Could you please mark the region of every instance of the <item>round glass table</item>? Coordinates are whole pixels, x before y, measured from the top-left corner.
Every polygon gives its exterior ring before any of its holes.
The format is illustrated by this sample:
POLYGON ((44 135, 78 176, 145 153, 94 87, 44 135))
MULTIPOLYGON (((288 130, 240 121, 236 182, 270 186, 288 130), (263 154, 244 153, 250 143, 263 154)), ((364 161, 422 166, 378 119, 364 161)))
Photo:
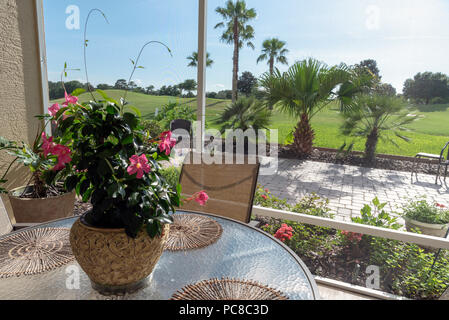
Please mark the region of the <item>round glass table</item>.
MULTIPOLYGON (((290 300, 310 300, 319 299, 318 289, 311 273, 297 255, 281 242, 264 232, 245 224, 225 218, 202 214, 198 214, 213 219, 221 225, 223 230, 221 237, 214 244, 200 249, 185 251, 165 251, 154 270, 148 279, 146 287, 137 292, 123 296, 103 296, 93 290, 89 279, 75 260, 56 269, 35 275, 26 275, 0 279, 0 299, 5 300, 19 299, 32 300, 40 299, 47 300, 127 299, 144 300, 164 300, 169 299, 178 291, 185 287, 199 282, 203 280, 228 278, 256 282, 279 291, 290 300)), ((78 218, 74 217, 39 225, 32 228, 70 228, 78 218)), ((188 214, 179 210, 176 214, 188 214)), ((9 234, 0 239, 10 236, 9 234)))

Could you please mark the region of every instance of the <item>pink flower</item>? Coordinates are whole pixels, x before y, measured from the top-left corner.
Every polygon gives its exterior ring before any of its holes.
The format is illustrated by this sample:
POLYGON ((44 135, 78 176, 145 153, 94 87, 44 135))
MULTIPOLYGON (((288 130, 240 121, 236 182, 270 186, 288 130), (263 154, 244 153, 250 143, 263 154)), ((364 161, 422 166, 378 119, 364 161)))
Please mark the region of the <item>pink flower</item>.
POLYGON ((53 104, 49 109, 49 114, 53 117, 55 117, 58 112, 61 108, 60 108, 59 104, 55 103, 57 104, 53 104))
POLYGON ((43 132, 42 135, 43 144, 42 145, 44 157, 45 157, 49 156, 47 155, 54 152, 52 152, 56 144, 53 141, 53 137, 51 137, 48 139, 45 132, 43 132))
POLYGON ((176 140, 172 138, 172 132, 170 131, 166 131, 161 134, 161 141, 159 145, 159 148, 161 152, 166 152, 164 153, 168 156, 169 154, 170 156, 171 150, 176 144, 176 140))
POLYGON ((199 204, 202 206, 205 206, 209 198, 209 197, 205 191, 200 191, 194 195, 194 200, 199 204))
POLYGON ((67 94, 67 92, 65 92, 65 103, 64 101, 63 106, 68 106, 70 104, 77 104, 78 100, 78 97, 70 96, 72 95, 67 94))
POLYGON ((51 153, 57 156, 58 156, 58 161, 57 165, 53 168, 54 171, 58 171, 64 169, 66 163, 70 163, 72 160, 71 156, 71 152, 69 148, 65 146, 57 144, 53 148, 51 153))
POLYGON ((131 163, 128 167, 127 170, 128 174, 131 175, 136 174, 137 179, 142 179, 144 174, 144 173, 148 173, 151 171, 151 167, 148 163, 148 159, 147 158, 144 154, 140 156, 134 155, 129 159, 131 163))
POLYGON ((269 198, 265 195, 260 196, 265 200, 266 200, 269 198))

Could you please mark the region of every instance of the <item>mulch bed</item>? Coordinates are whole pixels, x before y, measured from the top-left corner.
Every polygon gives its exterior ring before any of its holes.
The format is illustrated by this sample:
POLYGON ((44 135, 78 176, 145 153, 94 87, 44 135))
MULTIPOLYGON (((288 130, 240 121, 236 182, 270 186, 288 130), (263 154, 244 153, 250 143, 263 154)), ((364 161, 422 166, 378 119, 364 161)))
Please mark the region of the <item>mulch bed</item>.
MULTIPOLYGON (((339 157, 337 152, 333 151, 315 149, 311 156, 301 158, 296 155, 291 147, 292 146, 282 146, 279 150, 279 158, 290 159, 296 159, 321 162, 362 167, 381 169, 408 172, 415 172, 425 174, 436 175, 438 168, 438 164, 430 161, 421 161, 415 164, 412 158, 397 159, 382 157, 377 157, 375 165, 367 165, 362 155, 352 153, 345 157, 341 155, 339 157), (414 170, 415 165, 416 169, 414 170)), ((444 174, 444 168, 440 171, 444 174)))

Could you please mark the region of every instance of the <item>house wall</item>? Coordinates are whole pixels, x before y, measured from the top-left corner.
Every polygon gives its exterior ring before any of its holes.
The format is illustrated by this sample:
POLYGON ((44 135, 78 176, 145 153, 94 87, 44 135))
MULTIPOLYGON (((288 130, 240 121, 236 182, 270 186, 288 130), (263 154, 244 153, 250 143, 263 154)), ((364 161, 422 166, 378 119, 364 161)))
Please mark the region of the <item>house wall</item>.
MULTIPOLYGON (((0 124, 0 135, 12 140, 29 142, 33 142, 42 123, 34 117, 43 113, 43 105, 40 56, 39 55, 39 42, 36 9, 36 0, 0 0, 0 124)), ((10 188, 22 185, 29 179, 29 173, 21 166, 13 167, 8 177, 9 182, 5 187, 10 188)), ((12 158, 3 152, 0 156, 0 173, 2 176, 12 158)), ((8 201, 4 196, 5 206, 10 209, 8 201)))

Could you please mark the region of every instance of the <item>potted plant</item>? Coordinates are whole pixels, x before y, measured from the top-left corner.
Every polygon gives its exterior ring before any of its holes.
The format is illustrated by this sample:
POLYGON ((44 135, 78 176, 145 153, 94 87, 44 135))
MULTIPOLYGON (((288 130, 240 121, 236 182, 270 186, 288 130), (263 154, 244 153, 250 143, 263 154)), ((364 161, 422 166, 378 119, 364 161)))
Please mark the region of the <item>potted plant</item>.
MULTIPOLYGON (((65 185, 68 190, 74 190, 85 201, 91 200, 93 208, 82 216, 71 228, 70 239, 73 252, 79 264, 89 277, 94 288, 104 294, 134 291, 143 286, 145 278, 151 273, 162 253, 173 219, 171 215, 180 204, 180 186, 174 189, 164 178, 161 172, 160 161, 167 161, 176 142, 171 136, 171 132, 165 132, 152 140, 144 131, 139 116, 133 112, 126 112, 126 105, 120 105, 100 91, 105 100, 77 104, 69 104, 58 111, 55 118, 67 117, 58 126, 61 142, 70 143, 73 152, 72 163, 77 170, 68 175, 65 185)), ((199 192, 190 199, 204 204, 208 196, 203 192, 199 192)))
MULTIPOLYGON (((48 137, 42 129, 37 136, 32 146, 28 145, 23 142, 16 142, 0 137, 0 150, 5 150, 15 158, 11 163, 0 181, 0 183, 7 183, 6 176, 14 163, 20 163, 29 168, 32 177, 26 185, 9 191, 8 195, 13 211, 16 223, 39 223, 66 217, 73 214, 75 198, 75 193, 67 191, 64 187, 63 179, 71 169, 71 151, 67 146, 53 142, 53 137, 48 137)), ((7 193, 7 189, 1 188, 0 192, 7 193)))
POLYGON ((425 200, 412 202, 405 206, 403 212, 403 217, 406 223, 407 231, 418 230, 424 234, 439 237, 446 237, 449 227, 449 210, 443 205, 438 203, 430 204, 425 200))

